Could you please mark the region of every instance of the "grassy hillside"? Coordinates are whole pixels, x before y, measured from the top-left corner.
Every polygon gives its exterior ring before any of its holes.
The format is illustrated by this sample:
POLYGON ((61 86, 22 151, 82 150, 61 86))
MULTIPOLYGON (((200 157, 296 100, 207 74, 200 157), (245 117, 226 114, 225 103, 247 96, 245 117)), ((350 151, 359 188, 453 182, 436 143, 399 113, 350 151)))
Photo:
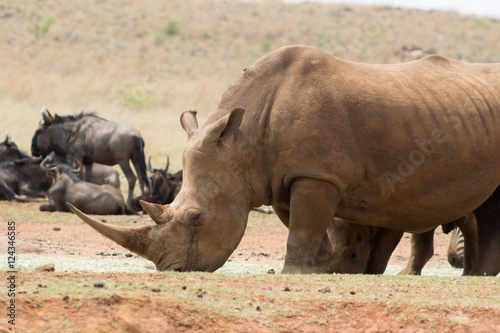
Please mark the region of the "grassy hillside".
POLYGON ((158 166, 164 163, 166 155, 170 155, 172 169, 181 168, 180 154, 186 137, 178 121, 181 111, 197 108, 201 122, 214 110, 221 95, 230 83, 239 77, 241 70, 262 56, 284 45, 304 44, 318 47, 341 58, 362 62, 393 63, 402 61, 401 51, 413 45, 449 57, 477 62, 500 62, 500 21, 462 16, 457 14, 414 10, 306 3, 302 4, 284 4, 278 1, 244 2, 228 0, 187 1, 183 0, 157 1, 150 0, 136 1, 126 0, 52 1, 11 0, 0 4, 0 93, 0 134, 7 129, 24 150, 29 151, 31 137, 39 122, 41 105, 58 114, 74 113, 83 109, 95 111, 104 118, 132 123, 141 130, 146 142, 146 155, 152 155, 154 164, 158 166))

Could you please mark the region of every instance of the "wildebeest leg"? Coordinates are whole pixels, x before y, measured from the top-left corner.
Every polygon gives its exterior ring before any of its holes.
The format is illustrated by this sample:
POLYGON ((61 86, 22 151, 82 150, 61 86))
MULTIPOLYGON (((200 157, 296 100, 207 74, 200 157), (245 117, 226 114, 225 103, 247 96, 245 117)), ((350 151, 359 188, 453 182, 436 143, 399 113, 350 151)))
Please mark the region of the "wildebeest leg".
POLYGON ((419 234, 411 234, 411 251, 410 258, 406 266, 398 275, 421 275, 422 269, 428 261, 434 254, 434 238, 435 228, 429 231, 419 234))
POLYGON ((136 177, 131 168, 128 160, 126 161, 119 162, 119 164, 124 174, 127 179, 128 185, 127 207, 130 211, 134 212, 137 211, 133 209, 133 205, 132 205, 134 186, 135 188, 136 177))
POLYGON ((40 205, 39 210, 42 211, 47 211, 52 212, 57 211, 57 207, 55 206, 51 203, 46 203, 48 204, 44 204, 40 205))
POLYGON ((459 220, 456 221, 462 233, 464 242, 464 266, 463 275, 468 275, 472 268, 473 264, 477 261, 478 257, 478 234, 476 220, 474 214, 468 214, 468 215, 459 220))
POLYGON ((331 245, 328 237, 326 231, 334 217, 335 209, 338 202, 338 192, 335 186, 330 183, 313 179, 298 178, 294 181, 290 187, 290 206, 289 231, 287 242, 287 250, 284 267, 282 273, 327 273, 329 261, 331 253, 331 245))
POLYGON ((87 182, 91 182, 91 176, 93 167, 93 163, 89 163, 91 164, 85 164, 83 169, 84 177, 83 179, 87 182))
POLYGON ((7 185, 3 179, 0 179, 0 196, 4 196, 8 201, 14 200, 17 194, 7 185))
POLYGON ((364 273, 367 274, 383 274, 387 266, 389 260, 394 250, 399 243, 404 233, 402 230, 370 227, 371 233, 376 235, 371 240, 368 261, 364 273))

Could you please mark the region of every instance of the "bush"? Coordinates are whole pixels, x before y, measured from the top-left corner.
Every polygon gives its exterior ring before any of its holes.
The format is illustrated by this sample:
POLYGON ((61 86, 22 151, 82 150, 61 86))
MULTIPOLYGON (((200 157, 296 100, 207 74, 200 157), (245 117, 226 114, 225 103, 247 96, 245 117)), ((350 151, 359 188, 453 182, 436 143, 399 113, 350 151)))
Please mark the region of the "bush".
POLYGON ((158 100, 156 95, 150 90, 145 87, 136 84, 132 82, 127 82, 125 85, 125 89, 120 94, 120 99, 122 104, 126 107, 130 109, 140 109, 144 107, 152 106, 156 104, 158 100))
POLYGON ((159 27, 155 37, 155 40, 156 44, 160 44, 168 38, 168 37, 176 35, 180 33, 182 27, 180 21, 174 18, 170 18, 167 24, 159 27))
POLYGON ((50 28, 53 24, 57 23, 57 19, 54 15, 50 15, 45 18, 45 19, 41 20, 39 17, 34 20, 31 23, 30 29, 35 36, 38 37, 42 35, 47 34, 50 28))

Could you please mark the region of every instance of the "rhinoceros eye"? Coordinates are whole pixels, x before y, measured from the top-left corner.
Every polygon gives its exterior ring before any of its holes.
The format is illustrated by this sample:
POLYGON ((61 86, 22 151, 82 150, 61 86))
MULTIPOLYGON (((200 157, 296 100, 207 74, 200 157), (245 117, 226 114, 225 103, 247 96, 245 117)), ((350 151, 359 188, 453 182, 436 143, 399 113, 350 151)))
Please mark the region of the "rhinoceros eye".
POLYGON ((204 221, 202 218, 202 214, 200 213, 190 218, 189 225, 194 226, 199 226, 203 225, 204 221))
POLYGON ((197 209, 191 209, 187 210, 184 217, 186 222, 189 226, 199 226, 203 225, 204 221, 203 214, 197 209))

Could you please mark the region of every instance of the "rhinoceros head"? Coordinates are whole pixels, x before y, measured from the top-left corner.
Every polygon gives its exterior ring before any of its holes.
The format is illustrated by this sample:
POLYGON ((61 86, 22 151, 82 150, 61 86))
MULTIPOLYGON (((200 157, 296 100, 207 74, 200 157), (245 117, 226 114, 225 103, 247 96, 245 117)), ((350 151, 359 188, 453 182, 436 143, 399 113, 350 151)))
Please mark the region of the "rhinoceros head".
POLYGON ((223 265, 238 245, 243 235, 251 205, 251 190, 237 169, 232 158, 235 156, 233 138, 238 131, 244 110, 236 109, 228 114, 208 122, 198 130, 196 112, 188 111, 181 116, 181 123, 188 135, 188 141, 183 152, 183 185, 178 195, 170 205, 161 205, 140 201, 143 208, 157 224, 140 228, 117 227, 102 223, 80 212, 69 204, 71 210, 97 231, 126 248, 154 262, 157 270, 198 271, 214 271, 223 265))

